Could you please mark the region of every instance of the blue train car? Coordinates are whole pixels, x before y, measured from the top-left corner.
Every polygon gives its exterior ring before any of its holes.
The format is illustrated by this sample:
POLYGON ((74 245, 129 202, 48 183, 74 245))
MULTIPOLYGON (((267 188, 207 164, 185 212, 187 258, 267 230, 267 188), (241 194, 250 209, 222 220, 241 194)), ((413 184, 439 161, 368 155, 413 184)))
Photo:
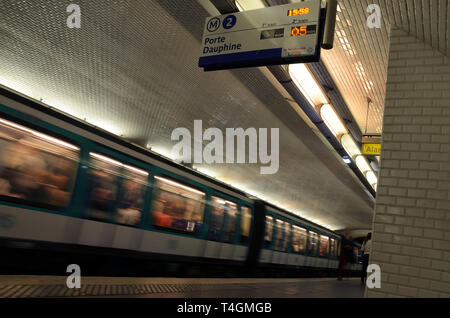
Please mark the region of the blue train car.
MULTIPOLYGON (((0 240, 2 259, 0 270, 4 273, 27 274, 63 274, 68 264, 79 264, 85 275, 178 275, 203 276, 270 275, 281 276, 334 275, 338 264, 340 235, 206 176, 194 170, 166 159, 144 148, 1 88, 0 93, 0 240)), ((352 270, 357 271, 361 265, 354 264, 352 270)))

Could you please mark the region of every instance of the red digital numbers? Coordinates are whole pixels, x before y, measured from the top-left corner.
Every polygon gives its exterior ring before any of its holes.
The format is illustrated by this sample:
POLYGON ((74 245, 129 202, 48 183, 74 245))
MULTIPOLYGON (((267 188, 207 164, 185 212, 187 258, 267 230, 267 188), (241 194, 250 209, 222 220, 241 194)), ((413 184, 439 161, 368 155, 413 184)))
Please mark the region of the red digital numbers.
POLYGON ((298 9, 294 9, 288 10, 288 16, 293 16, 309 14, 309 8, 300 8, 298 9))
POLYGON ((307 25, 302 25, 304 26, 293 27, 291 30, 291 36, 303 36, 307 34, 307 25))

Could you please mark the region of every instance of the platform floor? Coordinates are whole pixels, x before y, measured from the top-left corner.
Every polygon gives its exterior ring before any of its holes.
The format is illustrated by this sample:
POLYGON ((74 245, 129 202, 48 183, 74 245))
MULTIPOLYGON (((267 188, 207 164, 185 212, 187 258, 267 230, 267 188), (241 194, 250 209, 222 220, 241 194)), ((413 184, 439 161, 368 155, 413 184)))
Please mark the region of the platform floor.
POLYGON ((144 297, 153 298, 358 298, 364 296, 364 287, 361 283, 359 278, 348 278, 338 282, 335 278, 276 279, 240 279, 182 278, 141 278, 81 277, 81 289, 70 289, 65 286, 67 277, 61 276, 0 276, 0 298, 15 298, 30 297, 34 298, 51 297, 133 297, 140 298, 144 297))

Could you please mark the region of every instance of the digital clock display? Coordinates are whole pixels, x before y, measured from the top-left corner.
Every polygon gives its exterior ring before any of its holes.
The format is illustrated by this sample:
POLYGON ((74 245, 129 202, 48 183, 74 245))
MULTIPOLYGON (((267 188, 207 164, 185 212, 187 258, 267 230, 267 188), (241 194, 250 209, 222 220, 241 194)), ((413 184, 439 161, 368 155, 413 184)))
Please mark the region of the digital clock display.
POLYGON ((307 7, 305 8, 294 9, 288 10, 287 16, 293 16, 309 14, 310 9, 307 7))

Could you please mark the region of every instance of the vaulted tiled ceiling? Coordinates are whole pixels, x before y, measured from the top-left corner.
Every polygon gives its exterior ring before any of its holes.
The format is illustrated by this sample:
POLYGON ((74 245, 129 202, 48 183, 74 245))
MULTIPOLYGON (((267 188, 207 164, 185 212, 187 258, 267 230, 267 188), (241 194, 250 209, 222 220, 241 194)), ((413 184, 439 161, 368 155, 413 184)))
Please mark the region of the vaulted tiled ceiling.
MULTIPOLYGON (((428 44, 448 57, 450 50, 450 37, 449 39, 450 26, 449 22, 450 16, 450 2, 447 0, 370 0, 370 3, 374 3, 379 4, 382 10, 382 14, 387 17, 390 22, 400 28, 428 44)), ((344 2, 354 2, 358 0, 346 0, 344 2)))
POLYGON ((368 133, 380 133, 382 128, 382 117, 384 106, 387 59, 389 44, 389 32, 391 25, 402 29, 418 38, 442 53, 448 55, 450 48, 449 28, 450 4, 449 0, 339 0, 340 9, 338 13, 336 32, 336 45, 334 50, 324 52, 323 59, 330 71, 347 103, 363 132, 366 128, 367 104, 367 96, 371 99, 374 104, 370 106, 367 127, 368 133), (374 3, 380 7, 381 28, 368 28, 367 21, 374 11, 368 7, 374 3))
POLYGON ((335 44, 334 49, 327 51, 323 50, 322 59, 325 64, 363 133, 380 134, 382 129, 382 118, 384 105, 388 44, 387 29, 369 29, 366 25, 367 16, 364 1, 354 1, 353 6, 346 0, 340 2, 336 25, 335 44), (373 103, 368 103, 368 97, 373 103))
MULTIPOLYGON (((335 47, 329 51, 322 50, 322 60, 336 83, 361 131, 374 134, 382 132, 382 118, 384 107, 387 60, 389 45, 389 32, 391 25, 398 27, 413 35, 447 56, 450 51, 450 23, 450 2, 446 0, 338 0, 339 6, 336 27, 335 47), (367 23, 368 18, 374 11, 367 11, 370 4, 375 4, 380 7, 381 28, 368 28, 367 23), (368 97, 372 102, 368 108, 368 97)), ((265 0, 270 5, 275 5, 298 2, 302 0, 265 0)))

